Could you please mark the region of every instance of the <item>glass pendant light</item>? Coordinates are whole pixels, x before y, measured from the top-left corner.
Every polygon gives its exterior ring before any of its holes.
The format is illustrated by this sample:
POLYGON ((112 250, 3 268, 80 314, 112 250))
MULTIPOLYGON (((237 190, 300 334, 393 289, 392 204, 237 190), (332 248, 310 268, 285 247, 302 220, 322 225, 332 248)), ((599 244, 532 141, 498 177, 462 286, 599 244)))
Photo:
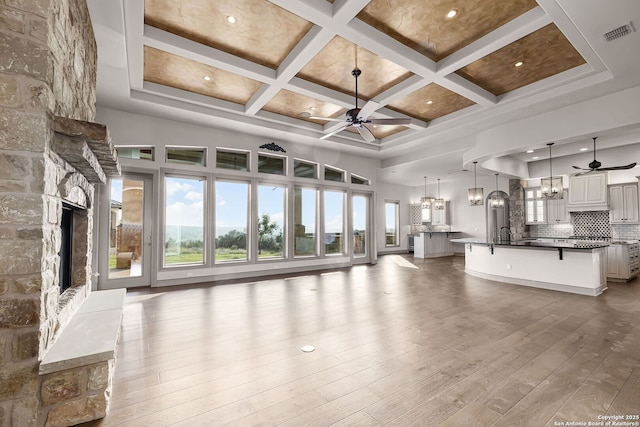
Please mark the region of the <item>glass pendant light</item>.
POLYGON ((541 191, 543 196, 548 199, 563 199, 563 181, 561 176, 554 177, 552 173, 552 165, 551 146, 555 144, 553 142, 547 144, 549 147, 549 166, 550 172, 549 177, 541 178, 541 191))
POLYGON ((496 180, 496 191, 491 195, 489 200, 490 206, 492 209, 496 209, 503 208, 505 203, 505 199, 504 197, 500 191, 498 185, 498 173, 495 174, 496 180))
POLYGON ((477 163, 478 162, 474 161, 474 187, 468 189, 468 198, 470 206, 476 206, 483 205, 483 198, 484 200, 483 192, 483 188, 477 188, 477 178, 476 171, 477 163))
POLYGON ((434 201, 434 209, 439 210, 443 210, 445 206, 445 202, 444 201, 440 196, 440 180, 438 177, 437 181, 438 187, 438 196, 434 201))
POLYGON ((427 176, 424 176, 424 197, 421 198, 421 216, 422 222, 431 222, 431 205, 433 198, 427 197, 426 190, 426 186, 427 176))

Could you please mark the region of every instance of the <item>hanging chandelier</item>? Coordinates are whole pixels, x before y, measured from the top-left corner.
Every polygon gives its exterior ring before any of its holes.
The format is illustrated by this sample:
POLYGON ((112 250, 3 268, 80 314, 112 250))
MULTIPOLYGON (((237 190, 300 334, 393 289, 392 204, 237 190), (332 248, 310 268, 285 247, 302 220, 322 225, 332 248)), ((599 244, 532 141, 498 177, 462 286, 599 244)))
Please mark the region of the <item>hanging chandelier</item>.
POLYGON ((420 198, 421 204, 421 216, 422 222, 431 222, 431 205, 433 198, 427 197, 426 192, 427 183, 426 185, 427 177, 428 176, 424 176, 424 197, 420 198))
POLYGON ((503 208, 505 204, 505 199, 502 193, 499 189, 498 180, 498 173, 495 174, 496 180, 496 188, 495 192, 492 193, 489 200, 490 206, 492 209, 496 209, 503 208))
POLYGON ((434 201, 433 206, 434 204, 434 209, 438 210, 442 210, 445 208, 445 204, 444 200, 440 197, 440 180, 438 177, 437 181, 438 189, 438 196, 434 201))
POLYGON ((477 163, 478 162, 474 161, 474 187, 468 189, 468 198, 470 206, 476 206, 483 205, 483 198, 484 200, 483 192, 483 188, 477 188, 477 178, 476 171, 477 163))
POLYGON ((554 143, 552 142, 547 144, 549 147, 549 169, 550 171, 549 176, 541 179, 541 191, 543 196, 548 199, 563 199, 563 181, 561 176, 554 177, 552 171, 552 163, 551 148, 554 143))

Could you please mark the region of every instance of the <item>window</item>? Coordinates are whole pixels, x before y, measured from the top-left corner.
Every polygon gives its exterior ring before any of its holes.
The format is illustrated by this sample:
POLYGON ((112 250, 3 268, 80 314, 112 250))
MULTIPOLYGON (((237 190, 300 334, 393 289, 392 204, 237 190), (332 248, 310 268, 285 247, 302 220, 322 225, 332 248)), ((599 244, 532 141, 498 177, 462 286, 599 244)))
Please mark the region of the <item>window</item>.
POLYGON ((295 256, 312 256, 317 255, 316 232, 317 190, 306 188, 296 187, 294 191, 294 213, 295 235, 295 243, 294 252, 295 256))
POLYGON ((342 191, 324 191, 324 236, 325 254, 340 254, 344 253, 344 207, 345 193, 342 191))
POLYGON ((318 165, 315 163, 305 161, 297 159, 294 159, 294 177, 317 179, 318 173, 317 174, 318 169, 318 165))
POLYGON ((204 264, 204 195, 205 185, 204 178, 193 178, 166 176, 164 192, 165 196, 164 255, 164 265, 169 266, 191 264, 204 264))
POLYGON ((330 167, 326 166, 324 172, 324 179, 328 181, 343 182, 344 182, 344 171, 330 167))
POLYGON ((286 188, 284 187, 269 185, 258 185, 258 259, 271 259, 284 257, 284 248, 285 200, 286 188))
POLYGON ((218 149, 216 153, 216 168, 230 169, 242 171, 248 171, 249 153, 245 151, 241 151, 223 150, 218 149))
POLYGON ((525 201, 526 223, 528 224, 545 223, 545 202, 542 196, 541 188, 529 188, 525 190, 525 201))
POLYGON ((399 202, 394 201, 392 202, 385 202, 385 246, 399 246, 399 202))
POLYGON ((126 158, 140 160, 147 160, 154 161, 154 147, 117 147, 118 157, 122 158, 126 158))
POLYGON ((215 232, 216 240, 215 261, 243 261, 248 259, 247 246, 247 237, 249 184, 245 182, 236 182, 217 180, 216 185, 215 232))
POLYGON ((354 184, 366 185, 370 185, 370 181, 367 179, 354 174, 351 174, 351 183, 354 184))
POLYGON ((368 215, 367 211, 368 201, 367 197, 360 195, 354 195, 352 198, 352 203, 353 207, 352 211, 353 237, 353 253, 354 257, 359 258, 365 257, 367 254, 367 247, 366 243, 368 215))
POLYGON ((286 165, 284 157, 274 156, 270 156, 259 154, 258 161, 258 172, 263 173, 273 174, 280 175, 285 175, 286 165))
POLYGON ((206 166, 206 149, 202 148, 173 148, 167 147, 166 152, 166 161, 169 163, 173 163, 190 165, 201 166, 206 166))

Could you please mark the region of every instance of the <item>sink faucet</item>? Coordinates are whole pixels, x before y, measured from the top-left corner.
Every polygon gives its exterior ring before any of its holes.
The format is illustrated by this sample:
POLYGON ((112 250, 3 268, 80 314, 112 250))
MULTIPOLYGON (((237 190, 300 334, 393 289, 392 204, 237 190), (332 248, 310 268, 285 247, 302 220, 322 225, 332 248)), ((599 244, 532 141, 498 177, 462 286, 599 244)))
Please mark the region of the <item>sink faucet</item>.
POLYGON ((502 233, 503 229, 506 229, 507 231, 507 237, 506 241, 510 241, 511 239, 511 233, 510 228, 506 226, 502 226, 499 231, 499 237, 498 235, 499 242, 502 242, 502 233))

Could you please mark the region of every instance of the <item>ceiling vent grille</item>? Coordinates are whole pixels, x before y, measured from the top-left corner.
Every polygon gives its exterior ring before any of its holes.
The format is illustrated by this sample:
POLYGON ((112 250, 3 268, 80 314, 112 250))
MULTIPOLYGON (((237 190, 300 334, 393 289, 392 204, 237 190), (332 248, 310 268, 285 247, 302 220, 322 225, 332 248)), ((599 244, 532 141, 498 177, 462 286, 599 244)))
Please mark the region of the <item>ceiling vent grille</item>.
POLYGON ((614 29, 604 34, 604 37, 607 42, 610 42, 614 40, 635 32, 635 29, 631 21, 629 23, 614 29))

